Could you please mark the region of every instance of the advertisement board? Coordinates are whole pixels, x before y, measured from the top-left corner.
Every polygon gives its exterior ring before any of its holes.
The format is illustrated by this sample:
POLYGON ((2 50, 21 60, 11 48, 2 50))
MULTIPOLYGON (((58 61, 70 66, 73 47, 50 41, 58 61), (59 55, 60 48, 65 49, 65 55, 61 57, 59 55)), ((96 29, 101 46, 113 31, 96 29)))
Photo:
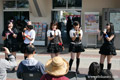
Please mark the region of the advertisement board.
POLYGON ((85 17, 84 15, 85 19, 84 17, 85 21, 84 19, 85 23, 84 21, 85 28, 85 32, 88 33, 97 33, 97 31, 99 28, 99 12, 85 12, 85 17))
POLYGON ((45 46, 46 42, 46 38, 47 26, 49 26, 45 23, 35 22, 31 23, 33 24, 35 32, 36 32, 36 36, 34 44, 35 45, 45 46))
POLYGON ((110 23, 111 21, 114 25, 115 34, 116 33, 120 33, 120 12, 110 12, 110 23))

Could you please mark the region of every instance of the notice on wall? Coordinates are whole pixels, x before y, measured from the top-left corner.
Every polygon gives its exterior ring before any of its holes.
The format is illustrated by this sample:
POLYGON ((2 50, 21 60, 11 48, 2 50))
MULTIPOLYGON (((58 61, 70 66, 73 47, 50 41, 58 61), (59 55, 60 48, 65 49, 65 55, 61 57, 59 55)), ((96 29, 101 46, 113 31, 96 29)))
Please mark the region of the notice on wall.
POLYGON ((84 23, 85 27, 85 32, 88 33, 97 33, 97 31, 99 28, 99 12, 85 12, 84 20, 85 18, 84 22, 85 21, 84 23))
POLYGON ((35 32, 36 32, 36 35, 34 45, 45 46, 46 44, 46 37, 47 29, 48 25, 45 23, 35 22, 31 23, 33 24, 35 32))
POLYGON ((34 22, 31 24, 33 24, 35 32, 36 32, 36 36, 35 41, 45 41, 46 36, 45 35, 47 28, 47 24, 45 23, 34 22))
POLYGON ((120 33, 120 12, 111 12, 110 15, 110 23, 111 21, 114 25, 114 29, 116 33, 120 33))

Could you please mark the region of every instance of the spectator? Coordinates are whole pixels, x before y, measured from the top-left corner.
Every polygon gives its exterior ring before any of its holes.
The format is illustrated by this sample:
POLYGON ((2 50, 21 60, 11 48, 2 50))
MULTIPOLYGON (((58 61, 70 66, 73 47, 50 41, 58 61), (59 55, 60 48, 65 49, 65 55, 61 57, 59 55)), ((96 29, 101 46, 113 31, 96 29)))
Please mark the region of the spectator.
POLYGON ((69 65, 67 61, 58 56, 56 57, 55 57, 51 59, 47 62, 45 67, 47 74, 43 75, 40 80, 70 80, 68 78, 64 76, 66 73, 67 75, 67 73, 69 69, 68 70, 69 66, 69 65))
POLYGON ((5 59, 0 59, 0 80, 6 80, 7 74, 6 70, 9 70, 7 69, 11 70, 16 66, 17 66, 15 58, 10 52, 8 49, 9 48, 3 47, 4 51, 5 49, 4 53, 8 55, 8 57, 9 61, 5 59))
POLYGON ((22 73, 41 73, 42 75, 46 73, 44 72, 45 70, 44 65, 40 62, 33 58, 35 57, 33 57, 35 53, 35 47, 32 45, 28 45, 26 48, 26 52, 27 58, 25 60, 21 61, 18 67, 17 73, 17 77, 21 79, 22 79, 22 73))

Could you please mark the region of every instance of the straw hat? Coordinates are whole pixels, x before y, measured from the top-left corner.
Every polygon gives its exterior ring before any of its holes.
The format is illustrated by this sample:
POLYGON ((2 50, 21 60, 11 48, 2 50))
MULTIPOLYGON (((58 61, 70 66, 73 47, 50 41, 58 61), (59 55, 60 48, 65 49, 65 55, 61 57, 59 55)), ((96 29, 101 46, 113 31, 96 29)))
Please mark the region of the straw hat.
POLYGON ((51 75, 56 76, 62 76, 66 74, 67 74, 69 67, 69 66, 68 62, 64 59, 58 56, 56 57, 55 57, 49 60, 48 61, 45 66, 46 72, 51 75))

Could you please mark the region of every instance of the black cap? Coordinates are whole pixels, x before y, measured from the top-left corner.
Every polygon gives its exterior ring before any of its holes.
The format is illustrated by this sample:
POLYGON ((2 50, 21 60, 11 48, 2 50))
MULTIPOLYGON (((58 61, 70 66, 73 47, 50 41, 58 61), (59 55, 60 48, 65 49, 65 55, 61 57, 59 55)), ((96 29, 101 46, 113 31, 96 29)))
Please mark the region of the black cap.
POLYGON ((27 26, 29 29, 33 29, 33 26, 31 25, 27 25, 27 26))

